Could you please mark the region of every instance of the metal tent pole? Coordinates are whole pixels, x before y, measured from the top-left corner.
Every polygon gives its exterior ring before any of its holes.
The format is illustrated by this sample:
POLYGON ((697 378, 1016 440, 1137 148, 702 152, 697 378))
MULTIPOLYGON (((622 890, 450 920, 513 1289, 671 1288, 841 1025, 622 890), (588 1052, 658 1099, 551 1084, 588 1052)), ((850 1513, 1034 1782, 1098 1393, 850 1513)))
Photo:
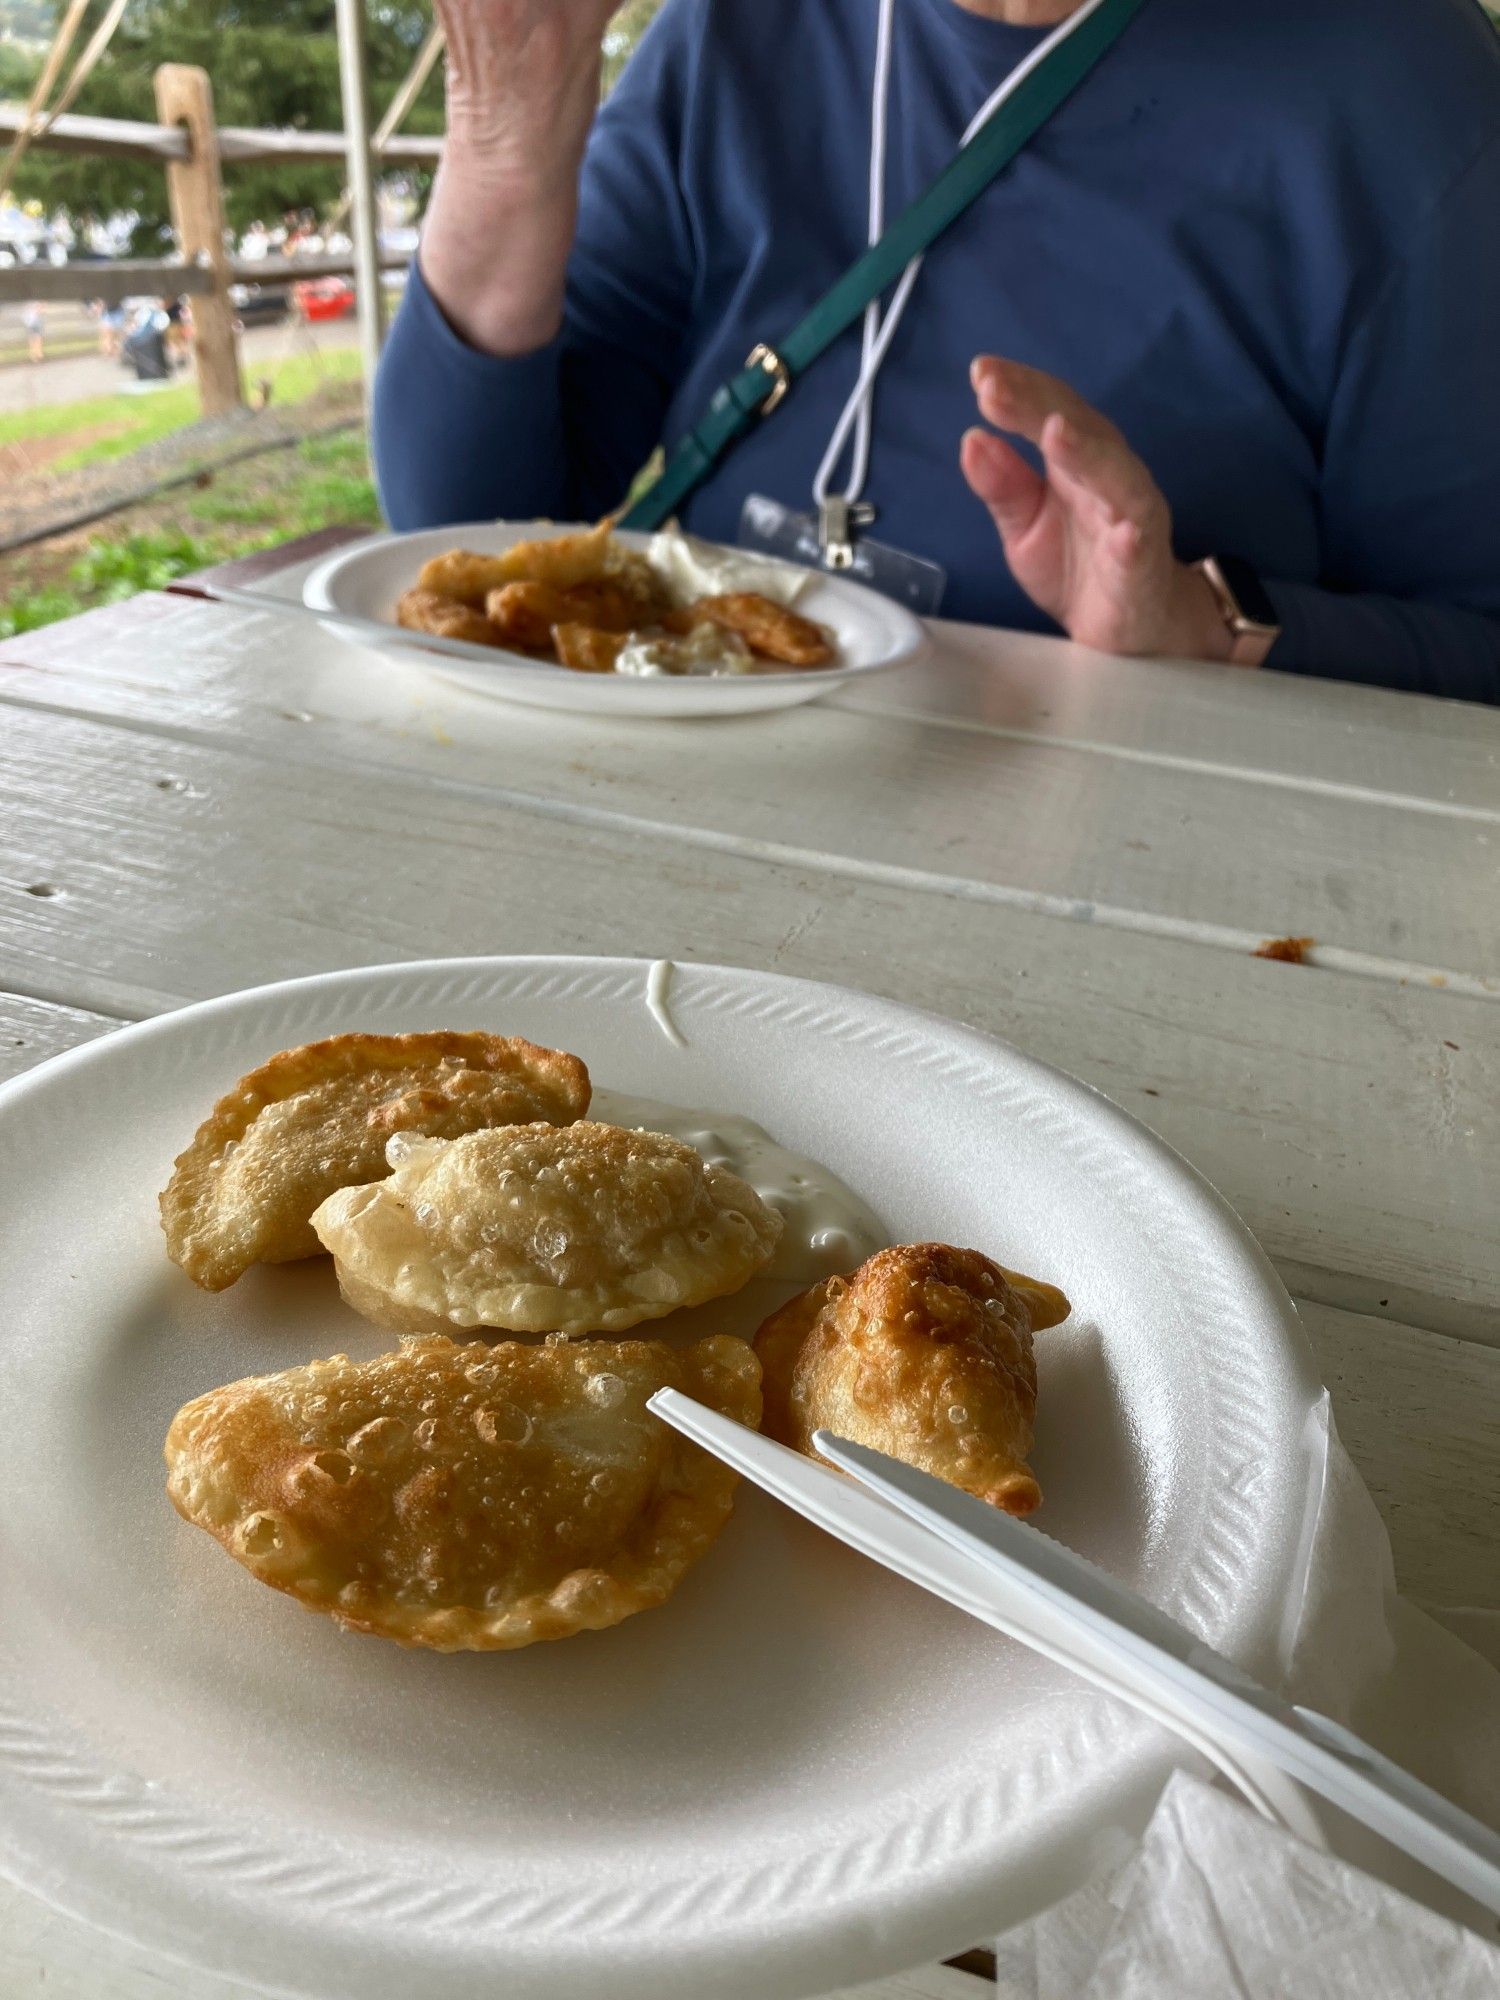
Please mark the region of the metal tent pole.
POLYGON ((357 308, 366 401, 371 397, 384 332, 384 303, 378 260, 378 219, 370 127, 366 62, 364 0, 335 0, 338 39, 357 308))

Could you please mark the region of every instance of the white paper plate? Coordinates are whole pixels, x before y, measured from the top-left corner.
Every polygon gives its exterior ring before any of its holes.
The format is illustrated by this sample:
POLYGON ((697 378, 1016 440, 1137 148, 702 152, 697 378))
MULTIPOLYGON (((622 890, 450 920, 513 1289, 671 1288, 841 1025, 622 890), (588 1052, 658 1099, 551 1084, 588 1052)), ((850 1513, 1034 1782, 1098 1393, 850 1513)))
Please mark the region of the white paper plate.
MULTIPOLYGON (((836 668, 744 675, 639 679, 627 676, 576 673, 508 651, 474 646, 472 668, 447 653, 426 655, 403 646, 395 656, 407 662, 424 662, 433 674, 469 690, 549 708, 640 717, 731 715, 800 704, 864 675, 908 662, 927 644, 923 624, 901 606, 856 582, 818 575, 797 599, 796 610, 833 630, 842 664, 836 668)), ((397 598, 414 583, 424 561, 454 547, 497 553, 519 540, 577 531, 572 524, 510 523, 490 521, 411 533, 375 535, 339 551, 311 572, 304 582, 304 602, 311 608, 392 622, 397 598)), ((329 621, 329 629, 365 650, 381 652, 361 630, 329 621)), ((630 547, 645 548, 650 536, 621 531, 619 539, 630 547)))
POLYGON ((1288 1300, 1242 1225, 1170 1150, 1088 1089, 975 1032, 868 996, 746 971, 679 967, 670 1003, 688 1046, 671 1046, 647 1011, 642 961, 461 960, 341 973, 213 1000, 60 1057, 0 1092, 0 1228, 6 1300, 0 1428, 0 1867, 25 1886, 110 1929, 272 1988, 342 2000, 494 2000, 695 2000, 806 1995, 961 1948, 1068 1891, 1120 1827, 1142 1821, 1174 1753, 1170 1741, 1055 1670, 848 1552, 745 1487, 723 1539, 667 1606, 610 1631, 507 1655, 428 1656, 348 1634, 262 1587, 173 1514, 163 1494, 162 1434, 182 1400, 239 1375, 388 1343, 341 1305, 325 1261, 257 1271, 217 1298, 195 1291, 163 1254, 154 1201, 172 1160, 217 1093, 274 1049, 339 1030, 480 1026, 554 1041, 584 1055, 601 1085, 754 1117, 785 1143, 827 1161, 903 1237, 969 1243, 1066 1286, 1074 1320, 1039 1340, 1041 1524, 1127 1578, 1252 1669, 1273 1673, 1311 1475, 1302 1428, 1318 1389, 1288 1300))

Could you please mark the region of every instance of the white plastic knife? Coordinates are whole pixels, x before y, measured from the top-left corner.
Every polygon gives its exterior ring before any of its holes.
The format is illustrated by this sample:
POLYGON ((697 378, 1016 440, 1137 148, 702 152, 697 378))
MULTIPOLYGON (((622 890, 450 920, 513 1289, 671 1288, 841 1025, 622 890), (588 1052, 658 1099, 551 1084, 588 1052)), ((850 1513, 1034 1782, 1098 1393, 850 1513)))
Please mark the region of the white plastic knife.
POLYGON ((1321 1845, 1320 1832, 1295 1787, 1304 1785, 1500 1916, 1500 1837, 1338 1723, 1275 1695, 1135 1592, 1038 1530, 891 1456, 820 1430, 814 1446, 846 1479, 673 1390, 661 1390, 649 1400, 652 1411, 804 1516, 876 1561, 1130 1703, 1189 1742, 1228 1776, 1260 1810, 1321 1845))

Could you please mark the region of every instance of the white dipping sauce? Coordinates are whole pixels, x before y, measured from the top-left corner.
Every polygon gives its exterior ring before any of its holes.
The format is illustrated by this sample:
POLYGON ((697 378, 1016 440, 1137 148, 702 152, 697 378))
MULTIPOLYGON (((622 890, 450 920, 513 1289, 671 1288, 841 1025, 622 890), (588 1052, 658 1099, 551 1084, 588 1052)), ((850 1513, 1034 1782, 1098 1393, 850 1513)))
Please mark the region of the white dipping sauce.
POLYGON ((709 1163, 723 1165, 753 1186, 764 1202, 783 1216, 783 1231, 774 1257, 739 1293, 639 1326, 630 1337, 700 1337, 717 1331, 751 1338, 763 1319, 796 1293, 831 1275, 849 1272, 893 1239, 879 1217, 824 1165, 782 1147, 750 1119, 738 1115, 678 1107, 606 1090, 596 1090, 587 1117, 599 1122, 663 1132, 693 1146, 709 1163))
POLYGON ((633 634, 616 657, 614 670, 617 674, 640 677, 712 677, 753 672, 758 664, 748 645, 738 634, 708 622, 684 636, 633 634))
POLYGON ((702 597, 734 592, 753 592, 789 606, 812 579, 811 571, 783 560, 750 554, 742 550, 705 541, 673 528, 656 532, 648 545, 647 562, 681 606, 702 597))

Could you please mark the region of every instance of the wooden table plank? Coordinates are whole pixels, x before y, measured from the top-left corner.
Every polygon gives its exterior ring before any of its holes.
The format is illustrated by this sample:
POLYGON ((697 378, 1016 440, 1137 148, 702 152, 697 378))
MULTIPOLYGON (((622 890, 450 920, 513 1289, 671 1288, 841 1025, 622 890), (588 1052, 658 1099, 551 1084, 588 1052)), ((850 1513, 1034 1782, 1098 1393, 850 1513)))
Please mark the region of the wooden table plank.
MULTIPOLYGON (((833 705, 1066 744, 1098 754, 1166 766, 1179 762, 1271 790, 1309 786, 1425 802, 1440 809, 1493 811, 1500 802, 1500 711, 1349 684, 1215 667, 1110 659, 1057 639, 943 621, 931 658, 832 696, 833 705)), ((132 625, 157 615, 162 599, 145 596, 0 645, 0 666, 26 662, 111 677, 130 673, 132 625)), ((253 575, 238 564, 222 566, 229 579, 296 600, 313 560, 286 561, 312 537, 289 548, 257 554, 253 575)))
MULTIPOLYGON (((1059 640, 945 622, 937 659, 911 672, 879 676, 838 697, 840 704, 890 714, 911 711, 958 726, 1056 741, 1153 766, 1181 762, 1269 790, 1312 787, 1492 812, 1500 801, 1500 710, 1343 683, 1211 666, 1109 659, 1059 640)), ((301 564, 270 580, 276 590, 296 594, 303 570, 301 564)))
POLYGON ((121 1025, 118 1017, 38 1001, 0 990, 0 1083, 20 1074, 48 1058, 121 1025))
POLYGON ((315 780, 294 764, 12 709, 0 795, 7 844, 0 904, 0 986, 103 1011, 142 1012, 273 978, 392 959, 491 951, 612 951, 757 964, 910 999, 994 1032, 1092 1081, 1179 1146, 1234 1202, 1301 1295, 1488 1339, 1500 1338, 1500 1258, 1492 1196, 1500 1180, 1500 1129, 1478 1109, 1500 1099, 1500 1013, 1491 1002, 1287 966, 945 897, 692 846, 659 835, 571 824, 497 803, 487 792, 332 765, 315 780))
POLYGON ((73 635, 27 651, 40 665, 0 675, 0 697, 139 722, 201 742, 224 739, 310 760, 367 763, 473 785, 591 825, 626 821, 703 846, 724 844, 889 885, 938 887, 967 901, 1248 951, 1267 935, 1313 935, 1320 965, 1500 995, 1500 796, 1447 813, 1378 792, 1226 783, 1222 770, 1104 758, 1067 744, 934 725, 915 713, 889 714, 832 704, 733 721, 651 724, 555 715, 445 690, 415 666, 356 654, 309 623, 184 600, 157 600, 109 624, 80 620, 73 635), (301 714, 313 725, 289 736, 288 719, 301 714))
POLYGON ((1500 1609, 1500 1465, 1495 1442, 1500 1438, 1500 1348, 1452 1338, 1299 1300, 1298 1307, 1320 1370, 1329 1387, 1339 1434, 1371 1492, 1390 1536, 1398 1586, 1407 1594, 1430 1603, 1500 1609))
MULTIPOLYGON (((1311 785, 1426 801, 1440 810, 1476 805, 1491 811, 1500 797, 1500 712, 1451 701, 1420 701, 1379 688, 1181 662, 1112 659, 1056 638, 941 620, 935 653, 910 668, 839 692, 837 705, 941 720, 950 726, 1042 738, 1150 764, 1182 762, 1269 787, 1311 785)), ((167 588, 187 594, 210 592, 218 582, 247 585, 299 602, 304 579, 336 545, 364 539, 360 530, 344 527, 319 532, 192 576, 167 588)))

